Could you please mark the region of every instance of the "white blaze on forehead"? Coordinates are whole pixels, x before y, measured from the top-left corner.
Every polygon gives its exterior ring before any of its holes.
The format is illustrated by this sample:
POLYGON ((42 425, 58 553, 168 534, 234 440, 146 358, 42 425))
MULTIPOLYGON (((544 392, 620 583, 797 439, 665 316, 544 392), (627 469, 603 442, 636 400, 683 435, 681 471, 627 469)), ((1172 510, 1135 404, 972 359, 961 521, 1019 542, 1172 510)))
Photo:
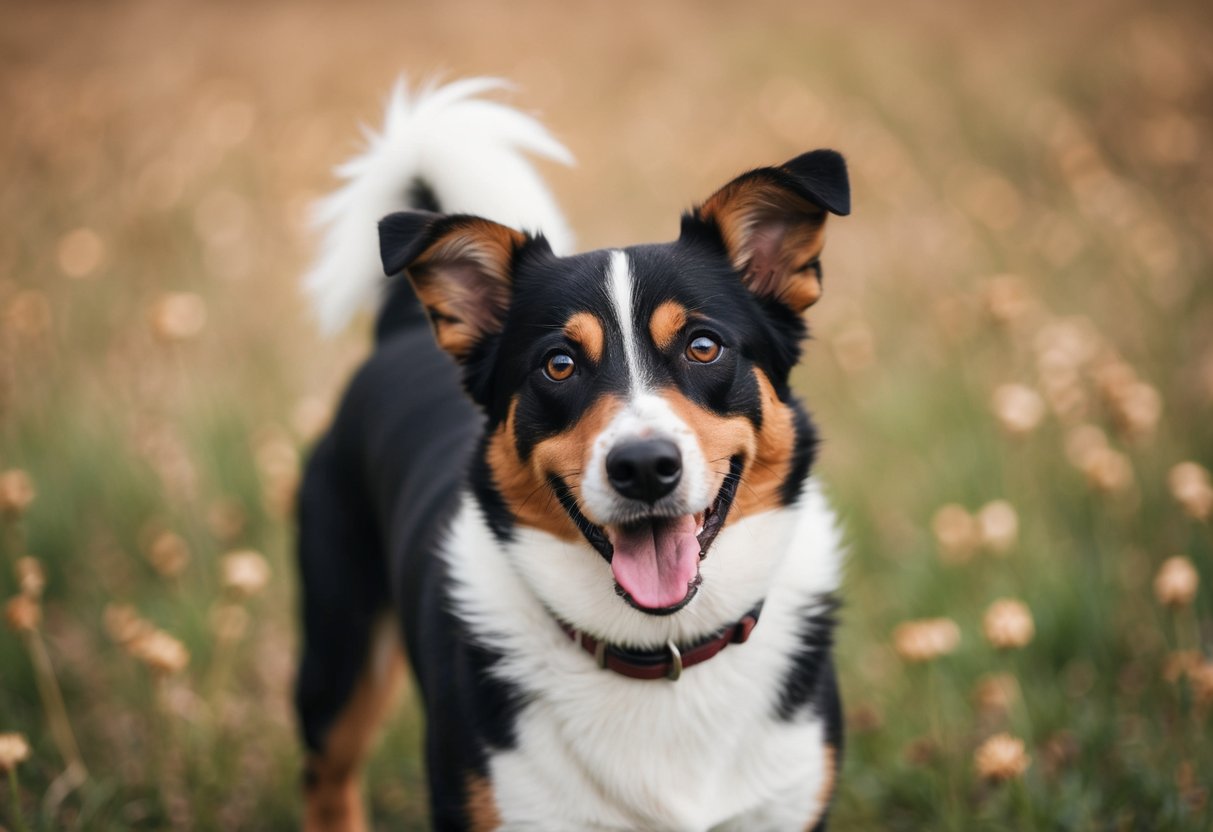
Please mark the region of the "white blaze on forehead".
POLYGON ((634 283, 627 255, 622 250, 611 251, 607 275, 608 293, 620 332, 628 371, 629 387, 634 396, 643 389, 643 374, 636 334, 633 310, 634 296, 634 283))
POLYGON ((655 437, 671 440, 679 449, 682 460, 683 474, 680 483, 668 501, 685 513, 695 513, 706 507, 714 491, 712 473, 693 429, 674 412, 667 401, 655 392, 642 364, 640 350, 643 336, 637 329, 634 311, 635 283, 626 252, 616 250, 611 252, 607 272, 607 292, 623 345, 629 391, 626 405, 594 440, 582 485, 582 503, 592 521, 600 524, 614 524, 637 511, 632 501, 622 498, 611 485, 605 469, 605 461, 612 449, 627 442, 655 437))

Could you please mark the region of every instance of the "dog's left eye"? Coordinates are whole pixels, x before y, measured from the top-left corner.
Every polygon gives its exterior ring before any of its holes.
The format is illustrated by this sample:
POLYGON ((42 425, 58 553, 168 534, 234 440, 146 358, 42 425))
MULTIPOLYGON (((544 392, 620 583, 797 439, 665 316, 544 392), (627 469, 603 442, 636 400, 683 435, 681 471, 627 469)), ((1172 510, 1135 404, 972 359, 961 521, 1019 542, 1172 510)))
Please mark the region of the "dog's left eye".
POLYGON ((688 359, 697 363, 709 364, 717 360, 723 350, 720 343, 712 337, 701 334, 693 338, 686 347, 685 354, 688 359))
POLYGON ((550 355, 545 362, 544 371, 548 378, 554 381, 563 381, 571 377, 576 367, 574 359, 569 354, 562 352, 555 352, 550 355))

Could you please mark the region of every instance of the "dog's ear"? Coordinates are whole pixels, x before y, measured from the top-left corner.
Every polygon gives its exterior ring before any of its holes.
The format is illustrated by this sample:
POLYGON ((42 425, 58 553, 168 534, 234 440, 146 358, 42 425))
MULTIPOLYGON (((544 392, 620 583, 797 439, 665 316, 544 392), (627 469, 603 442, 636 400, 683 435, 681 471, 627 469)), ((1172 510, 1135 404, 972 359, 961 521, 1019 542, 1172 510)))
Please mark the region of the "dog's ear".
POLYGON ((844 158, 831 150, 816 150, 797 157, 780 166, 757 169, 741 175, 721 188, 693 212, 693 218, 716 226, 729 257, 750 290, 759 297, 775 300, 799 314, 818 300, 822 292, 821 270, 818 258, 824 246, 824 227, 828 214, 847 215, 850 211, 850 188, 844 158))
POLYGON ((526 234, 482 218, 463 215, 446 216, 423 212, 400 212, 388 216, 379 222, 380 249, 385 272, 390 276, 405 271, 429 316, 439 345, 459 360, 467 358, 473 347, 487 336, 500 332, 509 307, 512 288, 511 269, 515 251, 531 240, 526 234))

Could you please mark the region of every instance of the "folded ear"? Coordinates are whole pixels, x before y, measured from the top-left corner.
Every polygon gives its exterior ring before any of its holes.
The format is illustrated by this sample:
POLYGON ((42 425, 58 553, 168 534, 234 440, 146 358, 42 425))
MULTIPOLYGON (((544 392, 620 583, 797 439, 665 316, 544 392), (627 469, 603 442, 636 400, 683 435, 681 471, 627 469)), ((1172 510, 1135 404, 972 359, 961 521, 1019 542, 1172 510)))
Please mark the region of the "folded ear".
POLYGON ((423 212, 400 212, 388 216, 379 222, 380 249, 385 271, 389 276, 405 271, 430 318, 439 345, 458 359, 464 359, 482 339, 501 330, 509 306, 512 288, 511 267, 515 252, 530 239, 526 234, 482 218, 462 215, 446 216, 423 212))
POLYGON ((754 295, 778 301, 799 313, 820 299, 822 287, 819 257, 824 245, 824 227, 828 213, 847 215, 850 211, 850 192, 845 160, 833 150, 817 150, 802 155, 778 167, 761 168, 742 175, 720 189, 693 212, 694 218, 716 225, 732 263, 754 295))

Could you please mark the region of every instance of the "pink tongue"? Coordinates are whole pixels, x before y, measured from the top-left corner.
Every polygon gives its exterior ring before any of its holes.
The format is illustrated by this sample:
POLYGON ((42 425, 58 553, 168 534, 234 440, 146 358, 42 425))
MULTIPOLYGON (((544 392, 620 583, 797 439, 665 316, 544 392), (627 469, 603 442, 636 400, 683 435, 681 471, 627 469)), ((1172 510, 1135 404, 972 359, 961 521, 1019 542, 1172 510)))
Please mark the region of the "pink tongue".
POLYGON ((654 610, 675 606, 687 596, 690 584, 698 575, 700 546, 695 534, 695 518, 691 514, 677 518, 656 520, 630 529, 612 528, 609 532, 614 549, 611 566, 616 581, 638 606, 654 610))

